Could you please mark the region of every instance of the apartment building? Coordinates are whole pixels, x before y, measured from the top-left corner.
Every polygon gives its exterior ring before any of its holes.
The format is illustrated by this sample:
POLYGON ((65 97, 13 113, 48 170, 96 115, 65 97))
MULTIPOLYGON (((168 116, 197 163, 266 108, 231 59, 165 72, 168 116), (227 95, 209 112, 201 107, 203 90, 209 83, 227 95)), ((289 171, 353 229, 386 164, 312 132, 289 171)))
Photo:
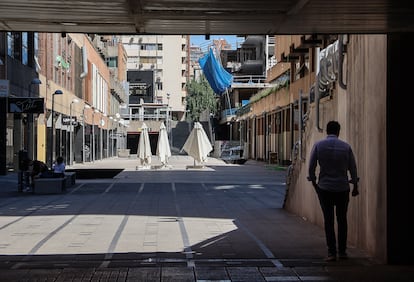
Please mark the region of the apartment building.
POLYGON ((120 37, 120 41, 123 45, 127 53, 127 71, 144 72, 153 71, 153 85, 144 85, 153 89, 151 93, 150 101, 145 101, 157 104, 165 104, 169 106, 171 111, 172 120, 184 120, 186 107, 185 103, 186 99, 186 85, 188 77, 188 36, 174 35, 124 35, 120 37))
MULTIPOLYGON (((18 170, 20 152, 27 152, 27 158, 42 160, 50 166, 57 156, 63 156, 66 163, 93 161, 114 155, 122 140, 116 139, 121 128, 120 119, 114 119, 119 112, 119 107, 126 99, 127 90, 119 81, 127 76, 122 74, 122 64, 126 66, 126 62, 118 61, 119 72, 111 70, 93 42, 94 35, 80 34, 8 32, 1 34, 1 56, 3 64, 0 75, 4 91, 2 102, 6 110, 2 112, 4 123, 0 127, 5 132, 3 141, 6 145, 1 147, 4 151, 1 167, 4 174, 9 170, 18 170), (32 106, 38 104, 42 106, 36 107, 32 106)), ((118 52, 122 53, 122 45, 117 45, 118 52)))
POLYGON ((123 45, 126 53, 127 67, 128 99, 120 111, 121 117, 125 122, 126 128, 126 140, 125 147, 129 153, 136 153, 138 143, 143 123, 149 127, 149 133, 153 151, 155 155, 156 142, 161 122, 167 126, 167 131, 171 134, 172 128, 180 121, 186 120, 186 88, 189 72, 188 36, 173 35, 122 35, 115 38, 123 45))

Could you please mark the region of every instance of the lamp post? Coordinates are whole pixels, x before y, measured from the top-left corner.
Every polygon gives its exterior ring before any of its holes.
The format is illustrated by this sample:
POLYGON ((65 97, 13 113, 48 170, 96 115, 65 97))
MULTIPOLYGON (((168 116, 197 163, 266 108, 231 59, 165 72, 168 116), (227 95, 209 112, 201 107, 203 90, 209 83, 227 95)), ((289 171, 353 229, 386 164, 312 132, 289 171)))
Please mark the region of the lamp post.
POLYGON ((166 120, 167 124, 167 130, 169 137, 170 148, 172 146, 171 133, 171 127, 170 110, 170 95, 172 94, 168 93, 167 94, 167 122, 166 120))
POLYGON ((121 143, 119 125, 121 121, 121 115, 118 113, 115 114, 116 117, 115 121, 117 121, 116 126, 117 139, 116 140, 117 146, 116 144, 117 149, 117 153, 118 153, 118 149, 122 149, 121 146, 120 141, 121 143))
MULTIPOLYGON (((29 158, 33 160, 34 159, 36 158, 34 147, 34 143, 33 124, 33 113, 29 113, 28 115, 27 134, 26 138, 27 140, 27 150, 29 158)), ((31 98, 31 89, 33 85, 39 85, 42 83, 40 79, 36 78, 34 78, 29 85, 28 93, 28 97, 31 98)))
POLYGON ((95 138, 94 121, 94 117, 95 113, 97 113, 100 111, 98 110, 93 107, 92 106, 93 111, 92 116, 92 147, 91 145, 92 149, 92 162, 96 161, 95 160, 95 138))
POLYGON ((111 121, 109 125, 108 123, 108 135, 107 133, 108 139, 108 145, 111 148, 110 151, 108 146, 108 159, 110 157, 113 157, 113 127, 113 120, 114 120, 113 116, 109 116, 110 121, 111 121))
POLYGON ((50 167, 52 167, 54 158, 55 145, 54 130, 54 99, 55 95, 62 95, 63 93, 64 92, 60 90, 56 90, 52 95, 52 101, 51 120, 51 146, 50 163, 50 167))
POLYGON ((73 151, 74 146, 73 137, 73 131, 74 129, 72 119, 72 105, 79 102, 79 100, 75 98, 75 99, 72 100, 70 104, 70 128, 69 126, 70 134, 70 140, 69 161, 69 165, 72 165, 73 163, 73 155, 74 149, 73 151))
POLYGON ((125 123, 125 121, 122 117, 119 121, 119 123, 121 126, 121 130, 120 130, 122 135, 121 144, 122 142, 121 147, 121 149, 126 149, 126 144, 125 137, 126 139, 125 128, 126 128, 125 123))
POLYGON ((91 108, 88 104, 84 104, 84 106, 82 112, 82 145, 82 162, 84 163, 86 159, 85 148, 85 109, 89 109, 91 108))
POLYGON ((99 141, 100 147, 100 160, 103 160, 103 129, 104 121, 102 117, 103 114, 101 112, 100 123, 99 121, 100 129, 100 135, 99 140, 100 142, 99 141))
MULTIPOLYGON (((106 158, 109 158, 109 140, 110 142, 109 138, 110 128, 108 123, 106 126, 107 130, 106 131, 106 158)), ((102 118, 101 126, 104 126, 105 124, 105 120, 102 118)), ((104 118, 105 117, 108 117, 107 114, 103 113, 104 118)), ((102 141, 103 143, 103 138, 102 141)))
POLYGON ((232 121, 228 121, 227 124, 229 127, 229 139, 231 145, 232 137, 232 121))
MULTIPOLYGON (((115 136, 116 138, 111 140, 116 140, 111 142, 115 142, 115 144, 112 144, 112 148, 116 147, 115 148, 115 153, 118 154, 118 141, 119 143, 118 138, 118 119, 114 118, 115 126, 116 127, 112 130, 112 134, 113 134, 115 130, 115 136)), ((114 152, 112 150, 112 156, 114 156, 114 152)))

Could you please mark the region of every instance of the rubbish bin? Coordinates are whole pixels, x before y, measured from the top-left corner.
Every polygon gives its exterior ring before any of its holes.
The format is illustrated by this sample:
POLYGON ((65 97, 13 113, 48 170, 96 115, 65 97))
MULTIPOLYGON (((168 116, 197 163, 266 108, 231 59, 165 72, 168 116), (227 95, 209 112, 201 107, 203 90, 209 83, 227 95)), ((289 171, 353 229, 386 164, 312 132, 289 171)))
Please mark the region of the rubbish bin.
POLYGON ((278 162, 277 157, 277 152, 270 152, 269 155, 269 160, 271 164, 276 164, 278 162))
POLYGON ((29 180, 25 178, 25 172, 28 170, 29 166, 29 159, 28 152, 25 150, 20 150, 18 153, 18 166, 19 170, 18 175, 18 192, 22 192, 24 184, 28 184, 25 182, 29 180))
POLYGON ((29 161, 28 152, 25 150, 21 150, 18 152, 18 156, 19 170, 23 170, 23 171, 28 169, 28 159, 29 161))

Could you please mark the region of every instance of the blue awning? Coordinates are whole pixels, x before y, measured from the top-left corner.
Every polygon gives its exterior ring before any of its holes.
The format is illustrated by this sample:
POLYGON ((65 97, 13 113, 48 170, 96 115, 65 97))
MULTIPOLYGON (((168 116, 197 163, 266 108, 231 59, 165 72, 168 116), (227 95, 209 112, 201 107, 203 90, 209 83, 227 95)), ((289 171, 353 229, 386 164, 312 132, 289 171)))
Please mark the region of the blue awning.
POLYGON ((231 85, 233 80, 233 76, 223 68, 223 67, 216 59, 212 49, 211 48, 208 54, 199 59, 199 63, 202 69, 205 76, 211 87, 216 94, 220 95, 226 91, 231 85))

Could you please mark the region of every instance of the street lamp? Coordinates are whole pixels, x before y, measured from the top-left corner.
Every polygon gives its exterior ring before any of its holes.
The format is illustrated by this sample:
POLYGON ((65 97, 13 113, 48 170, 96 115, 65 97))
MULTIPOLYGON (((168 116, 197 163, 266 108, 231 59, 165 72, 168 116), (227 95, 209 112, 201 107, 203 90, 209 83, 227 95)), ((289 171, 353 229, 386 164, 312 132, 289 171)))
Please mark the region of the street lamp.
POLYGON ((108 132, 107 137, 108 135, 107 144, 108 148, 107 150, 108 158, 111 157, 113 157, 113 131, 114 131, 112 127, 113 127, 113 120, 114 120, 113 116, 109 116, 110 124, 108 124, 108 132), (110 145, 110 150, 109 148, 110 145))
POLYGON ((171 129, 172 123, 171 125, 170 113, 171 115, 170 110, 170 93, 167 93, 167 122, 166 120, 167 126, 167 130, 169 137, 170 148, 172 146, 172 142, 171 129))
MULTIPOLYGON (((110 124, 108 124, 110 123, 106 124, 106 129, 107 127, 106 132, 106 158, 109 158, 109 145, 110 141, 109 137, 110 129, 110 124)), ((102 117, 102 120, 101 125, 103 126, 105 125, 105 121, 102 117)), ((103 116, 107 118, 107 122, 108 122, 108 118, 107 114, 103 113, 103 116)))
POLYGON ((119 134, 118 130, 119 132, 118 127, 119 129, 118 119, 116 118, 114 118, 115 125, 115 129, 114 129, 116 133, 115 146, 115 153, 118 154, 119 144, 119 139, 118 134, 119 134))
MULTIPOLYGON (((26 139, 27 137, 27 147, 28 155, 31 160, 35 159, 34 141, 33 126, 33 113, 29 113, 28 116, 27 134, 26 139)), ((29 85, 28 93, 28 97, 31 98, 31 89, 33 85, 39 85, 43 82, 38 78, 34 78, 29 85)))
POLYGON ((86 159, 85 144, 85 109, 89 109, 91 108, 88 104, 84 104, 84 107, 82 113, 82 125, 83 123, 82 132, 82 162, 84 163, 86 159))
POLYGON ((103 116, 106 114, 101 113, 99 125, 100 125, 100 136, 99 140, 100 146, 100 160, 103 160, 103 127, 105 122, 104 121, 103 116))
POLYGON ((94 121, 94 117, 95 113, 99 113, 99 110, 96 109, 92 107, 93 110, 92 115, 92 147, 91 145, 92 149, 92 162, 96 161, 95 160, 95 138, 94 121))
POLYGON ((76 98, 72 100, 70 104, 70 128, 69 126, 70 134, 70 148, 69 153, 70 151, 69 158, 69 165, 72 165, 73 163, 73 155, 74 149, 73 151, 74 146, 73 137, 73 131, 74 129, 72 119, 72 104, 77 103, 80 101, 76 98))
POLYGON ((121 149, 125 149, 126 148, 125 143, 124 129, 125 125, 124 122, 126 121, 122 118, 119 119, 120 131, 120 147, 121 149))
POLYGON ((229 134, 230 138, 229 136, 230 145, 232 141, 232 121, 229 121, 230 122, 227 122, 228 127, 229 125, 229 134))
POLYGON ((52 102, 51 119, 51 123, 52 121, 51 128, 52 132, 51 133, 51 145, 52 145, 50 157, 50 167, 52 167, 54 158, 55 145, 54 130, 54 99, 55 95, 62 95, 63 93, 64 92, 60 90, 56 90, 52 95, 52 102))

